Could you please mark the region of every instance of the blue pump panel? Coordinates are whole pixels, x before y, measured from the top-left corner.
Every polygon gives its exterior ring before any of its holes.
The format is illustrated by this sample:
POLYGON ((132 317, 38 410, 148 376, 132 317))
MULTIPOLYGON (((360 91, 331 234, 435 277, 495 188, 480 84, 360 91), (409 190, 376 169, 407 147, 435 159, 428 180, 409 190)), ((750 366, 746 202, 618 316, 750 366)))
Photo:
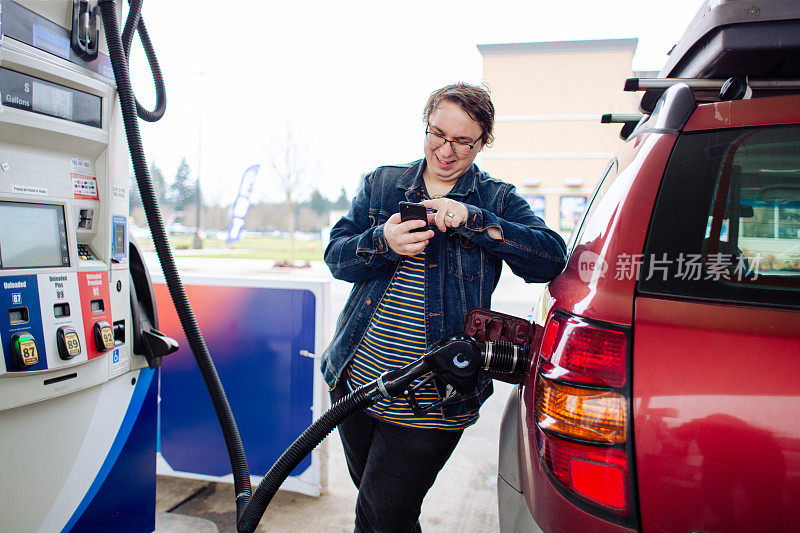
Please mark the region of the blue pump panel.
MULTIPOLYGON (((312 353, 321 348, 322 295, 320 282, 311 282, 309 288, 280 288, 280 282, 264 282, 265 286, 246 286, 218 280, 199 282, 184 280, 187 294, 234 413, 247 457, 251 475, 263 476, 278 457, 314 420, 314 407, 318 407, 322 386, 314 360, 299 354, 304 350, 312 353)), ((161 367, 160 404, 160 447, 159 474, 200 476, 217 481, 230 481, 231 466, 214 409, 164 284, 156 283, 160 330, 180 343, 179 351, 165 358, 161 367)), ((318 485, 310 455, 293 472, 292 476, 304 475, 302 484, 318 485)), ((314 495, 315 488, 299 486, 293 489, 314 495)))
POLYGON ((2 278, 2 288, 0 290, 0 338, 5 344, 2 351, 4 355, 6 371, 11 372, 43 370, 47 368, 45 353, 44 337, 37 279, 36 275, 25 275, 23 276, 6 276, 2 278), (15 333, 26 333, 32 336, 37 345, 39 354, 37 364, 21 368, 15 364, 10 340, 15 333), (14 310, 20 310, 18 315, 14 315, 14 310), (16 320, 11 317, 21 317, 16 320))
POLYGON ((157 387, 156 372, 146 368, 142 370, 138 381, 134 386, 129 406, 107 456, 88 490, 64 529, 75 533, 103 531, 128 532, 145 532, 155 530, 155 516, 156 472, 154 456, 156 444, 156 409, 157 387))

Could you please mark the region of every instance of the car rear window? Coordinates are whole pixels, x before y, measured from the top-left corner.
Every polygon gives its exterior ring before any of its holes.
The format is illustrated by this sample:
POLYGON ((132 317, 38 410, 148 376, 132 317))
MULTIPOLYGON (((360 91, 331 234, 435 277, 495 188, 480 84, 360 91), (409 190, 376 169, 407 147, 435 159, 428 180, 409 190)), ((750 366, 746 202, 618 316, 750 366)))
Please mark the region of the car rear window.
POLYGON ((678 140, 665 172, 651 224, 644 253, 641 258, 631 258, 631 263, 638 261, 638 290, 643 293, 800 308, 800 125, 721 130, 683 134, 678 140))

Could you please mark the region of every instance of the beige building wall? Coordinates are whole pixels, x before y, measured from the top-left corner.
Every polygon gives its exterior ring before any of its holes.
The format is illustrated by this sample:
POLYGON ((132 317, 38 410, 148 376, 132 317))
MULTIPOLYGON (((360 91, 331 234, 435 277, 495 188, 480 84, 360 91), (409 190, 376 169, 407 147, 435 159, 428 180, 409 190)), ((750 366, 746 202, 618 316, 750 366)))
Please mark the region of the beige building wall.
POLYGON ((600 123, 602 113, 634 113, 638 105, 637 94, 622 92, 625 79, 633 76, 631 61, 637 45, 637 39, 603 40, 477 45, 483 57, 483 79, 490 89, 496 110, 495 143, 481 153, 481 167, 492 175, 514 184, 539 213, 543 202, 545 222, 552 228, 568 233, 609 160, 621 145, 620 124, 605 125, 600 123))

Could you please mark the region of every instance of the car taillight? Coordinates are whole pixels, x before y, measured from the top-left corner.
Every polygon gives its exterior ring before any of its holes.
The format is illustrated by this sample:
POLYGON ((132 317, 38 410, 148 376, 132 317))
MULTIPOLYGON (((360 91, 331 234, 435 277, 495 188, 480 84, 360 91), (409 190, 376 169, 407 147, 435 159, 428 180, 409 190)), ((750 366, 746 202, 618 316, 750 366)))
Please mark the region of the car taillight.
POLYGON ((628 506, 628 471, 625 451, 614 448, 601 448, 575 443, 545 434, 541 436, 540 456, 543 462, 563 486, 591 501, 596 502, 615 511, 625 511, 628 506))
POLYGON ((546 323, 540 346, 535 381, 533 421, 537 430, 537 449, 542 465, 560 491, 583 508, 604 518, 626 524, 634 520, 629 419, 630 380, 628 374, 628 330, 619 326, 591 321, 557 310, 546 323))
POLYGON ((560 434, 584 440, 608 443, 624 443, 626 438, 626 399, 620 393, 573 387, 546 380, 540 376, 538 380, 535 410, 537 414, 537 423, 540 428, 547 429, 560 434))
POLYGON ((625 333, 618 330, 604 328, 589 324, 576 316, 553 315, 546 326, 540 353, 542 369, 549 377, 561 379, 574 383, 603 386, 620 387, 625 384, 627 358, 625 333))

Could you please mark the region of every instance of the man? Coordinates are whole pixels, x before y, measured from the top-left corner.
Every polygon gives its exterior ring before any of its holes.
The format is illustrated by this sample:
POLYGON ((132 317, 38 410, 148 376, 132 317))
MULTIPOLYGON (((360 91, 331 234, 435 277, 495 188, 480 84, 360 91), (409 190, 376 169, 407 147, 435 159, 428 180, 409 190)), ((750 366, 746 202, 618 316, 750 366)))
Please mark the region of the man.
MULTIPOLYGON (((436 341, 462 332, 467 311, 476 307, 490 308, 492 293, 499 279, 502 261, 527 282, 546 282, 560 273, 565 264, 565 244, 559 235, 545 226, 511 185, 493 178, 478 169, 473 159, 493 138, 494 108, 488 93, 480 87, 459 83, 432 92, 424 110, 424 158, 411 164, 381 167, 365 177, 348 213, 334 226, 324 258, 335 278, 355 283, 332 340, 322 357, 322 369, 334 402, 385 372, 417 359, 436 341), (399 201, 420 202, 428 208, 428 229, 424 220, 401 221, 398 210, 399 201)), ((418 521, 422 500, 455 447, 465 427, 477 421, 479 407, 492 392, 491 380, 482 377, 473 393, 449 399, 441 408, 422 415, 415 414, 404 399, 384 400, 344 421, 339 427, 350 475, 358 488, 355 531, 402 532, 421 531, 418 521)), ((425 386, 416 394, 421 405, 440 400, 434 385, 425 386)))

